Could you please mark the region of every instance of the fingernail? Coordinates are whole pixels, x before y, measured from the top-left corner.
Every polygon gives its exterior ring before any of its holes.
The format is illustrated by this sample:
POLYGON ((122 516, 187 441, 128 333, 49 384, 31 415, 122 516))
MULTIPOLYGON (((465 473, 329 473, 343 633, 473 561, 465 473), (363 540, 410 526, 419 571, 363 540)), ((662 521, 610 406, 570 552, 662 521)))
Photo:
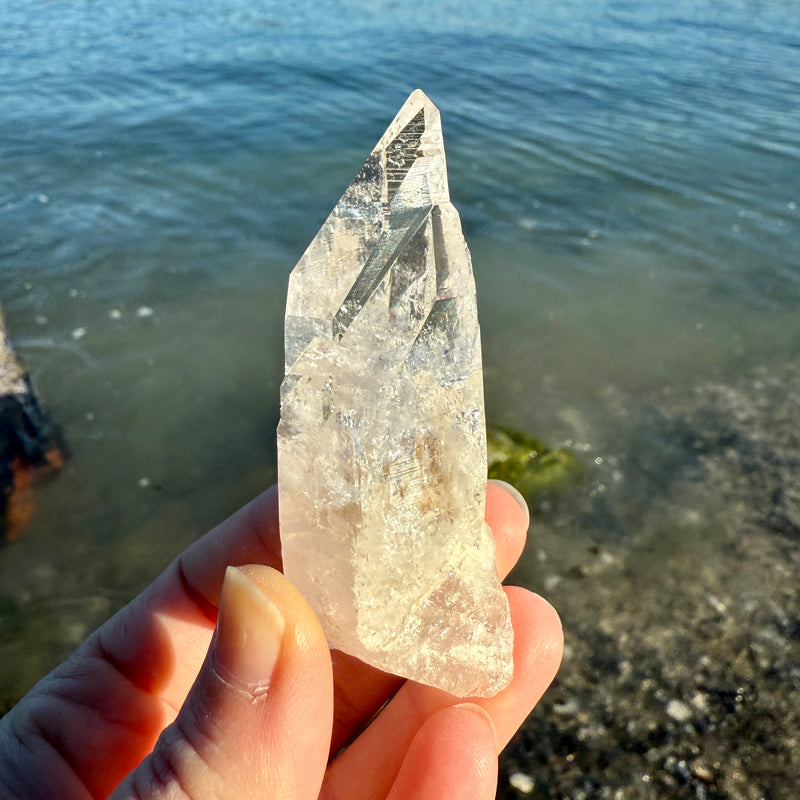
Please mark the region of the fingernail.
POLYGON ((491 730, 494 736, 495 741, 497 741, 497 734, 493 719, 486 709, 479 705, 474 703, 460 703, 452 707, 458 709, 470 712, 482 718, 491 730))
POLYGON ((530 513, 528 505, 523 496, 514 486, 507 482, 499 479, 489 479, 490 482, 499 486, 508 492, 516 501, 526 516, 527 524, 530 524, 530 513))
POLYGON ((259 588, 240 570, 234 567, 227 567, 221 594, 218 619, 212 661, 214 669, 223 680, 235 687, 254 695, 261 694, 267 691, 280 655, 285 626, 285 621, 279 610, 259 588))

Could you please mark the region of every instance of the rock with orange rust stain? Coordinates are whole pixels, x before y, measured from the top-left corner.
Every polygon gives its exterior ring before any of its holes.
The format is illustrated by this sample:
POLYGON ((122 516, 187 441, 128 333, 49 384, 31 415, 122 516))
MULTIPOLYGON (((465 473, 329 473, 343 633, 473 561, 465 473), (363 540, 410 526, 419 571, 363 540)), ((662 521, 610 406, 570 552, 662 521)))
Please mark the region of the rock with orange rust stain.
POLYGON ((63 464, 64 452, 59 429, 42 409, 35 395, 30 378, 8 342, 3 317, 0 310, 0 539, 14 541, 32 517, 34 508, 33 483, 40 477, 57 472, 63 464))

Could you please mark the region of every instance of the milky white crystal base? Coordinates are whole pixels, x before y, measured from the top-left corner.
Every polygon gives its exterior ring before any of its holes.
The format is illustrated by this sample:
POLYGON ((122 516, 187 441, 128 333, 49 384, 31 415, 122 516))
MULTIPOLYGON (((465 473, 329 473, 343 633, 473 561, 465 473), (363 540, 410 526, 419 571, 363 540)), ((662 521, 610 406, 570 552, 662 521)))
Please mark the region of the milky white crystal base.
POLYGON ((449 200, 439 112, 419 89, 410 96, 291 274, 286 315, 286 367, 278 432, 280 515, 284 570, 319 615, 331 645, 376 667, 463 696, 491 696, 511 679, 513 638, 508 603, 497 576, 492 535, 484 521, 486 453, 480 342, 472 267, 457 212, 449 200))

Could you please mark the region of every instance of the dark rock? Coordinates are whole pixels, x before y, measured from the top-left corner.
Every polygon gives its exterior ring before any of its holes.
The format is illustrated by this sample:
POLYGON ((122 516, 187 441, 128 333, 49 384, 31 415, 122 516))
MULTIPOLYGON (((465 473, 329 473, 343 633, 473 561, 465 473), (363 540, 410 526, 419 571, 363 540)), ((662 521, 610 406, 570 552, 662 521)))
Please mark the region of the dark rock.
POLYGON ((63 464, 64 448, 58 428, 42 409, 37 399, 29 376, 23 368, 7 340, 3 318, 0 311, 0 540, 13 541, 31 518, 34 506, 32 484, 35 479, 58 470, 63 464))

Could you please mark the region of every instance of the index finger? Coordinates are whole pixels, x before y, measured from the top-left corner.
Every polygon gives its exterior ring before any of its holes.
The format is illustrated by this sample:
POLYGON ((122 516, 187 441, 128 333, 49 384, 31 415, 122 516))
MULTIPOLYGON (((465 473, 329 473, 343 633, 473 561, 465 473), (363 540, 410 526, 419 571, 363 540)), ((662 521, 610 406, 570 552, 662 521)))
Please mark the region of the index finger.
MULTIPOLYGON (((225 571, 228 565, 239 566, 252 563, 263 564, 282 571, 278 508, 278 488, 274 485, 196 542, 178 558, 187 589, 191 592, 196 602, 207 607, 209 617, 215 618, 219 595, 225 571)), ((490 480, 487 485, 485 519, 494 534, 498 572, 502 578, 509 572, 519 558, 525 545, 529 516, 524 499, 514 487, 502 481, 490 480)))

